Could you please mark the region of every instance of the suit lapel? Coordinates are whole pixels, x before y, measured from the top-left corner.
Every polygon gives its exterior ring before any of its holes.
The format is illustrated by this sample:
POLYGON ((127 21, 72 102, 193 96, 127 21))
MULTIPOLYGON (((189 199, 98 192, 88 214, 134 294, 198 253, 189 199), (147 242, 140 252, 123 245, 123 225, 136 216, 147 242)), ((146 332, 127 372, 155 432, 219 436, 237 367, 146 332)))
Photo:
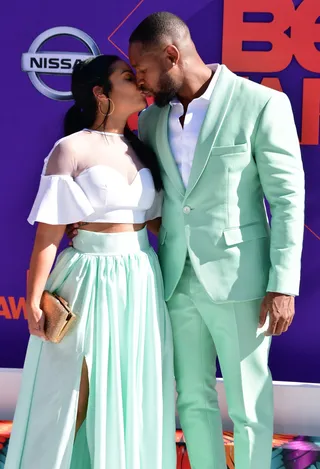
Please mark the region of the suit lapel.
POLYGON ((203 172, 209 159, 211 149, 214 145, 228 110, 233 93, 236 81, 236 76, 223 65, 222 66, 217 82, 213 91, 208 110, 200 131, 196 147, 188 185, 185 196, 187 197, 195 187, 203 172))
POLYGON ((169 144, 168 125, 168 120, 171 107, 169 105, 161 110, 159 119, 156 131, 156 144, 158 152, 159 158, 169 178, 174 186, 183 197, 185 193, 185 188, 169 144))

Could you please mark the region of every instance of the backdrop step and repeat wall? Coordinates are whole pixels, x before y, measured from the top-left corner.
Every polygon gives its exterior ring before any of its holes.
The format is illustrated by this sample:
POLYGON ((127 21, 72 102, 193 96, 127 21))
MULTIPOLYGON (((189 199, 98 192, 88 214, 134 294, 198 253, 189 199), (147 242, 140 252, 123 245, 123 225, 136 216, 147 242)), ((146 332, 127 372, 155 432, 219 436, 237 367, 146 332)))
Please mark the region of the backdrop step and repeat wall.
POLYGON ((320 164, 319 143, 320 78, 320 0, 199 0, 193 3, 181 0, 126 0, 119 2, 108 2, 72 0, 57 0, 48 8, 47 3, 39 0, 20 1, 12 0, 1 5, 2 68, 1 79, 1 162, 0 185, 1 215, 0 324, 0 368, 22 368, 28 337, 25 310, 25 295, 28 266, 35 228, 28 225, 26 220, 36 193, 43 161, 55 141, 62 136, 62 123, 64 114, 70 105, 70 73, 76 60, 100 53, 116 54, 127 60, 128 38, 134 27, 148 14, 161 10, 171 11, 184 19, 189 26, 199 52, 206 63, 222 62, 239 75, 287 93, 291 100, 300 137, 306 176, 306 223, 302 273, 301 294, 297 301, 297 314, 289 332, 282 337, 274 339, 271 356, 271 368, 275 380, 320 383, 320 318, 319 309, 320 235, 319 185, 320 164))

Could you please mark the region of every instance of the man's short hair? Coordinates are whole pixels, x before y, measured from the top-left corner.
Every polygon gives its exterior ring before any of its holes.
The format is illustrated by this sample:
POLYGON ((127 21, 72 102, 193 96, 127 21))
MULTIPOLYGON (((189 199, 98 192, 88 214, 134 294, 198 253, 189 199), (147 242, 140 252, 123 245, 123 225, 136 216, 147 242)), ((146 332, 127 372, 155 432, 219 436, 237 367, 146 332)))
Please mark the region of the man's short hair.
POLYGON ((185 22, 177 16, 168 12, 158 12, 152 14, 143 20, 137 27, 130 36, 129 43, 131 44, 139 42, 146 48, 151 47, 156 47, 158 46, 167 39, 169 39, 174 42, 190 34, 189 29, 185 22))

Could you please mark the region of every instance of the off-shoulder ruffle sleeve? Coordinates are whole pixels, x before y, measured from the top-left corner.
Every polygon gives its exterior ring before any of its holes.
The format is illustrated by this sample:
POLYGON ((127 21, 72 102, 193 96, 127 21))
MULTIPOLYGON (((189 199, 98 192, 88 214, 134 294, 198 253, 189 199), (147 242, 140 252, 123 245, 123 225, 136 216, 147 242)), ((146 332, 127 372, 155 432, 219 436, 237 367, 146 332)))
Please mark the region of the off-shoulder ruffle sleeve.
POLYGON ((75 223, 81 221, 86 217, 95 212, 93 208, 84 192, 71 176, 67 175, 42 175, 38 192, 28 219, 28 222, 33 225, 36 222, 40 222, 53 225, 60 225, 75 223))

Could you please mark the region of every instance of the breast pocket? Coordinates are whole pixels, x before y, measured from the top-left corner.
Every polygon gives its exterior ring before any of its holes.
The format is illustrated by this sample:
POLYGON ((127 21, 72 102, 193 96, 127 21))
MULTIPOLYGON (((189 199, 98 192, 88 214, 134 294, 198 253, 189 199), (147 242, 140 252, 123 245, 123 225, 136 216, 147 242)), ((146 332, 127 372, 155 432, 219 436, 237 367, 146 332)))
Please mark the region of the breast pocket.
POLYGON ((231 155, 240 154, 248 152, 249 147, 247 143, 242 143, 244 144, 237 144, 229 146, 216 146, 212 147, 211 151, 211 155, 214 156, 222 156, 222 157, 231 155))
POLYGON ((232 174, 236 173, 240 173, 247 168, 253 161, 249 145, 245 144, 233 145, 235 146, 217 147, 213 148, 212 154, 215 158, 219 158, 220 162, 224 168, 226 173, 232 174))

